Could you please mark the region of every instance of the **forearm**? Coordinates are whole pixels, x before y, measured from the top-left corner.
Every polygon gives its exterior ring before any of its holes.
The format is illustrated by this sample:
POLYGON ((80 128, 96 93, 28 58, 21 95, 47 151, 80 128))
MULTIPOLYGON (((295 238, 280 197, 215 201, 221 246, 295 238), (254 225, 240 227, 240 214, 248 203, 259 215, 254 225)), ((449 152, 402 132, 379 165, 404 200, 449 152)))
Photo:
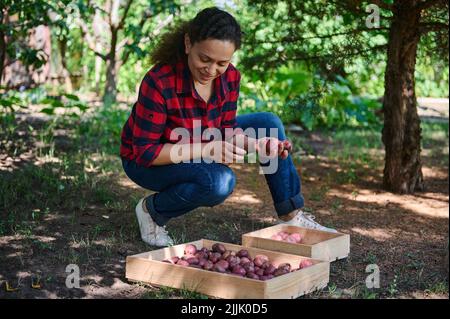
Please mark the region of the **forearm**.
POLYGON ((247 151, 247 153, 251 153, 256 151, 256 146, 257 140, 244 134, 243 132, 239 132, 231 137, 228 141, 232 144, 241 148, 247 151))
POLYGON ((202 153, 205 143, 183 144, 177 144, 165 143, 157 157, 153 160, 152 165, 158 166, 178 163, 195 159, 202 157, 202 153))

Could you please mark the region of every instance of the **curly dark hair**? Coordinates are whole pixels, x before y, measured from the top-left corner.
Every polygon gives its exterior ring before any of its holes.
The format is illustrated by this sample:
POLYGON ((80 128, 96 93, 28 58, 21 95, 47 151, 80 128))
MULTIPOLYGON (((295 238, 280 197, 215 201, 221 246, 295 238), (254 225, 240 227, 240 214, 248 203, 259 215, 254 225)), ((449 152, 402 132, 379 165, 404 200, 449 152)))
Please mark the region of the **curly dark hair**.
POLYGON ((184 45, 184 35, 187 33, 192 44, 208 39, 227 40, 231 42, 235 45, 236 50, 240 48, 242 33, 240 26, 232 15, 216 7, 210 7, 201 11, 191 20, 182 22, 161 36, 161 39, 150 55, 151 62, 155 64, 159 63, 168 64, 173 64, 186 57, 184 45))

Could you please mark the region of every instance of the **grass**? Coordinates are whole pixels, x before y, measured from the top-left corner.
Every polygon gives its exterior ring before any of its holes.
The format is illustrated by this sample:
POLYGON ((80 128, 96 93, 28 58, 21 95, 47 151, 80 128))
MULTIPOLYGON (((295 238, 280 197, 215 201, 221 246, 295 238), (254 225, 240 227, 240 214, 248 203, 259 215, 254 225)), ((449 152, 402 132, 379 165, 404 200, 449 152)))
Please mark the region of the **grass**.
MULTIPOLYGON (((126 198, 120 198, 114 178, 122 170, 118 156, 121 128, 129 112, 113 107, 107 110, 103 109, 86 119, 54 118, 40 127, 23 124, 18 125, 12 114, 0 114, 0 151, 13 157, 31 149, 39 158, 10 171, 0 171, 0 236, 21 236, 28 245, 39 253, 45 254, 55 264, 77 264, 92 268, 118 259, 116 250, 124 247, 136 253, 147 247, 138 245, 139 233, 137 224, 130 221, 130 212, 139 197, 127 193, 126 198), (62 147, 54 131, 63 129, 68 132, 69 147, 62 147), (46 228, 52 218, 64 226, 64 231, 46 228), (40 240, 38 235, 54 236, 57 240, 48 242, 40 240), (88 214, 86 225, 80 226, 83 214, 88 214), (102 218, 115 214, 115 220, 102 218)), ((312 202, 322 202, 329 194, 330 186, 336 179, 339 183, 351 185, 351 197, 356 200, 359 194, 355 184, 359 179, 382 167, 383 157, 380 128, 346 129, 336 132, 325 132, 332 140, 332 145, 323 153, 328 160, 334 161, 341 171, 336 174, 333 169, 328 173, 326 182, 312 189, 309 198, 312 202)), ((411 254, 406 257, 403 267, 406 274, 399 272, 382 290, 370 289, 358 283, 351 289, 353 298, 363 298, 398 297, 407 285, 413 285, 427 293, 448 294, 448 282, 439 277, 431 278, 424 276, 424 263, 419 256, 411 254)), ((251 208, 242 207, 243 223, 206 219, 198 221, 199 236, 213 240, 239 242, 241 233, 248 225, 251 208)), ((425 155, 448 168, 448 123, 423 123, 423 147, 430 151, 425 155)), ((145 286, 146 291, 141 298, 209 298, 187 289, 160 288, 145 286)), ((196 239, 183 224, 176 224, 168 230, 177 244, 196 239)), ((332 298, 342 298, 344 294, 337 281, 320 293, 332 298)), ((375 264, 384 258, 369 251, 361 258, 365 264, 375 264)), ((331 212, 340 212, 344 200, 336 198, 331 201, 331 212)), ((313 148, 300 139, 294 139, 295 148, 301 147, 309 153, 313 153, 313 148)), ((262 223, 251 227, 255 229, 269 226, 262 223)), ((56 275, 46 277, 49 282, 55 280, 56 275)), ((26 264, 24 257, 19 257, 22 266, 26 264)), ((305 207, 305 211, 315 213, 312 208, 305 207)), ((255 187, 259 187, 256 180, 251 180, 255 187)))

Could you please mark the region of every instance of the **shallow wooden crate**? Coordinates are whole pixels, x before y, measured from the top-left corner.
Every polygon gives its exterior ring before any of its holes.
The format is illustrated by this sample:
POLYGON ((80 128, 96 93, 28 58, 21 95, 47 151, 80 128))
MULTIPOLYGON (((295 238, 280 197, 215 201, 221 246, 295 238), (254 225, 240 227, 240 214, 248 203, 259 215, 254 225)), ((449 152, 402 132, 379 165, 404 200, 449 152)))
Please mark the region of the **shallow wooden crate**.
MULTIPOLYGON (((257 280, 190 267, 170 264, 161 261, 174 256, 183 256, 186 244, 193 244, 200 248, 204 247, 211 249, 212 245, 218 242, 205 239, 134 255, 126 257, 126 278, 131 281, 145 282, 157 286, 163 286, 194 291, 207 295, 222 298, 251 299, 273 299, 296 298, 312 291, 326 287, 329 281, 330 266, 328 262, 312 259, 305 257, 254 248, 246 248, 252 257, 259 254, 267 255, 274 264, 288 262, 296 269, 302 259, 309 259, 313 262, 312 266, 264 281, 257 280)), ((229 250, 237 251, 244 248, 243 246, 220 242, 229 250)))
POLYGON ((305 228, 280 224, 248 233, 242 235, 242 245, 246 247, 252 247, 309 257, 315 259, 327 261, 333 261, 348 257, 350 250, 350 237, 348 234, 327 232, 305 228), (270 239, 272 236, 280 231, 284 231, 290 233, 297 232, 303 235, 303 239, 301 243, 292 243, 270 239))

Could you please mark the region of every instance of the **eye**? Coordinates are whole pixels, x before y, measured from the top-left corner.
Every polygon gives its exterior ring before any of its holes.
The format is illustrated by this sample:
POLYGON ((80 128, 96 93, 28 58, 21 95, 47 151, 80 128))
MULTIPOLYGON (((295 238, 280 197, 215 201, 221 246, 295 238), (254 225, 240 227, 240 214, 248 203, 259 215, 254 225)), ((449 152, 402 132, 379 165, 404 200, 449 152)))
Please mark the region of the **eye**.
POLYGON ((201 55, 200 60, 205 63, 210 61, 208 58, 204 57, 202 57, 201 55))

